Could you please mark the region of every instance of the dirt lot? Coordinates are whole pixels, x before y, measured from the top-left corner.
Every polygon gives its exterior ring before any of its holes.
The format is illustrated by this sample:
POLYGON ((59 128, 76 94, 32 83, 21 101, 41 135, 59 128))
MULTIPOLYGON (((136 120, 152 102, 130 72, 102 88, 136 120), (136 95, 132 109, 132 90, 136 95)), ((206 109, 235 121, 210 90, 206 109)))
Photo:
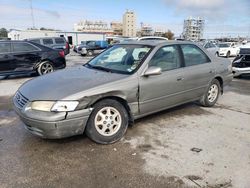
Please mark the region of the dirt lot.
MULTIPOLYGON (((12 110, 10 99, 21 84, 32 77, 23 76, 0 81, 0 164, 1 168, 0 179, 0 187, 87 187, 107 187, 111 188, 122 187, 168 187, 172 188, 193 187, 203 187, 212 188, 223 187, 250 188, 250 76, 239 79, 234 79, 230 86, 225 88, 225 93, 214 108, 204 108, 194 103, 188 104, 143 118, 130 127, 125 136, 120 142, 110 145, 98 145, 90 141, 85 135, 59 140, 44 140, 31 135, 23 128, 23 124, 12 110)), ((86 62, 86 58, 81 57, 76 54, 68 55, 68 66, 77 66, 86 62)))

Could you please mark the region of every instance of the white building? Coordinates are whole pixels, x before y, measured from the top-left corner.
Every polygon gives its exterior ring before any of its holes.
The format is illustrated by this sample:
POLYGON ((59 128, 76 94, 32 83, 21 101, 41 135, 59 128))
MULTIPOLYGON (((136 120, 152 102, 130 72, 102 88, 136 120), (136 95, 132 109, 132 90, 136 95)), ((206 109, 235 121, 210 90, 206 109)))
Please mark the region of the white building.
POLYGON ((128 37, 136 37, 136 17, 135 12, 131 11, 128 11, 128 10, 124 13, 123 18, 123 36, 128 37))
POLYGON ((185 20, 184 19, 183 34, 182 33, 183 37, 185 40, 200 41, 198 40, 202 39, 204 30, 205 20, 198 17, 199 18, 193 18, 191 17, 185 20))
POLYGON ((102 33, 97 33, 99 32, 94 33, 84 32, 72 32, 56 31, 36 30, 11 30, 8 34, 8 38, 9 38, 12 40, 20 40, 32 38, 49 37, 64 37, 68 40, 69 44, 77 45, 78 44, 82 42, 80 41, 95 40, 106 40, 106 34, 102 33))
POLYGON ((110 28, 108 23, 104 21, 97 21, 82 20, 82 21, 78 22, 80 23, 74 24, 74 31, 77 32, 97 32, 109 34, 113 34, 111 33, 113 32, 111 28, 110 28))

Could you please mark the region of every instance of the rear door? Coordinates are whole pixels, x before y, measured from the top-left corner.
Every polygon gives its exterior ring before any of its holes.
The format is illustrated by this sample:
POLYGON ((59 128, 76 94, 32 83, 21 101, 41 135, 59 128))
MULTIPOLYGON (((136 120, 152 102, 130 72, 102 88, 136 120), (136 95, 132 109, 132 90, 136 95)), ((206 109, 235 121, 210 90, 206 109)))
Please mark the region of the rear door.
POLYGON ((26 42, 13 42, 12 45, 14 61, 14 70, 17 72, 21 72, 32 71, 34 67, 41 59, 41 49, 34 45, 30 43, 26 42))
POLYGON ((10 42, 0 42, 0 73, 9 72, 10 72, 14 69, 13 68, 14 59, 11 53, 11 46, 10 42))
POLYGON ((180 45, 182 50, 184 62, 185 62, 185 68, 183 68, 183 88, 185 91, 184 99, 187 101, 201 97, 205 92, 212 78, 214 77, 215 73, 215 67, 208 56, 197 46, 192 44, 182 44, 184 45, 180 45))

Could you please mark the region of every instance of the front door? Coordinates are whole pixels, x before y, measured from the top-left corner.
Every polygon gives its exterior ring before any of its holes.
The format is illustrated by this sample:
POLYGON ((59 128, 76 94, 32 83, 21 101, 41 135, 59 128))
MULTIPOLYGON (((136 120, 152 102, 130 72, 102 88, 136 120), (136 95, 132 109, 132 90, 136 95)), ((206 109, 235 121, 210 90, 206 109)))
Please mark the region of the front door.
POLYGON ((150 113, 159 111, 178 104, 183 101, 183 90, 184 86, 183 79, 183 64, 181 56, 179 47, 176 45, 169 45, 160 48, 154 55, 147 66, 149 67, 153 66, 162 68, 162 74, 153 76, 149 76, 147 77, 143 76, 139 78, 140 90, 139 94, 140 94, 139 100, 140 112, 141 115, 145 115, 150 113))

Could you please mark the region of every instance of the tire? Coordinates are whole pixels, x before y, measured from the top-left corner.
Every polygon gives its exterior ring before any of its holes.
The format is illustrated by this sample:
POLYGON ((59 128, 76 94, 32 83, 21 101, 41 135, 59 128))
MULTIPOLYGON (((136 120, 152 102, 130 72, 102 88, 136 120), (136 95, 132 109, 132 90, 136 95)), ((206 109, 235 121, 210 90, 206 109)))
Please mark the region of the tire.
POLYGON ((227 58, 231 57, 230 56, 230 51, 228 51, 226 55, 227 58))
POLYGON ((215 54, 216 57, 219 57, 219 53, 217 51, 215 54))
POLYGON ((87 53, 88 56, 93 56, 94 52, 92 50, 88 50, 87 53))
POLYGON ((218 99, 221 92, 221 87, 219 81, 216 79, 214 79, 210 84, 207 90, 206 91, 206 92, 202 97, 199 102, 200 102, 201 105, 205 107, 210 107, 214 106, 218 99))
POLYGON ((110 144, 115 142, 121 139, 125 133, 127 129, 128 125, 128 114, 126 110, 122 104, 115 100, 110 99, 106 99, 101 101, 94 105, 93 109, 94 109, 91 114, 88 121, 85 132, 88 137, 95 142, 101 144, 110 144))
POLYGON ((37 69, 37 73, 40 75, 42 75, 53 72, 54 70, 54 68, 52 64, 50 63, 52 62, 46 61, 43 62, 39 65, 37 69))

